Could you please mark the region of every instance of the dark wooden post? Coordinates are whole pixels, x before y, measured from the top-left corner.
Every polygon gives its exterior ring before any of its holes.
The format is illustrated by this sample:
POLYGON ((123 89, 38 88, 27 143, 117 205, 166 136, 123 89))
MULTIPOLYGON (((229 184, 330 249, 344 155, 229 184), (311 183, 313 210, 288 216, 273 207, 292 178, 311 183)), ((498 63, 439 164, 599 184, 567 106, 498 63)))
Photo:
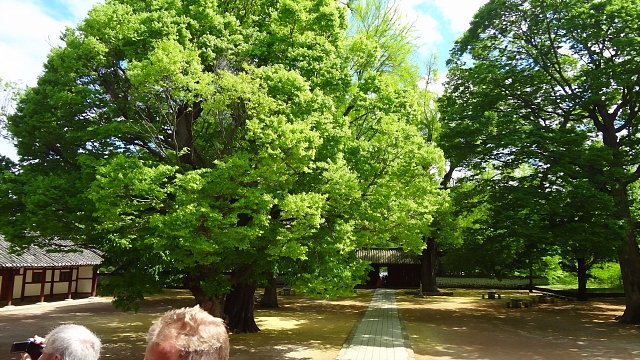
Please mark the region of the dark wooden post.
MULTIPOLYGON (((45 296, 44 291, 46 282, 47 268, 44 268, 42 272, 41 286, 40 293, 40 297, 39 302, 44 302, 45 296)), ((33 273, 32 271, 32 275, 33 277, 33 273)))
POLYGON ((3 283, 2 285, 6 292, 6 298, 7 306, 11 306, 12 304, 13 295, 15 282, 15 273, 16 273, 15 269, 10 269, 5 272, 5 273, 3 277, 3 283), (6 286, 5 284, 5 280, 4 276, 6 276, 6 286))
POLYGON ((73 276, 74 269, 72 267, 70 270, 70 275, 68 281, 67 298, 67 299, 71 299, 72 298, 71 293, 72 286, 73 276))
MULTIPOLYGON (((49 281, 50 285, 49 291, 50 299, 54 294, 55 276, 55 272, 56 272, 55 268, 51 268, 51 280, 49 281)), ((46 278, 46 270, 45 272, 45 280, 46 278)))
POLYGON ((97 279, 98 275, 96 270, 94 269, 92 273, 92 284, 91 293, 91 297, 95 297, 97 293, 97 279))
POLYGON ((22 280, 21 285, 20 300, 23 301, 24 299, 25 290, 26 286, 27 270, 27 268, 21 268, 19 271, 22 276, 21 277, 22 280))

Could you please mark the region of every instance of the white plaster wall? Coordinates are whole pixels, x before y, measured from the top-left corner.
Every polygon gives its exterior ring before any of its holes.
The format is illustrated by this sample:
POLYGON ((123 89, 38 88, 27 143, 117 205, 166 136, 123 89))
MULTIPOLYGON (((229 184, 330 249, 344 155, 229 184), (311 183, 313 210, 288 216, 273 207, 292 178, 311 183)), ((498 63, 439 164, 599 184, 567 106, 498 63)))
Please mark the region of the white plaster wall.
MULTIPOLYGON (((41 284, 25 284, 25 289, 24 296, 40 296, 41 284)), ((47 292, 47 287, 45 284, 45 295, 47 292)), ((19 293, 18 291, 17 297, 19 297, 19 293)), ((14 296, 16 295, 14 290, 14 296)))
POLYGON ((92 289, 92 280, 90 279, 79 279, 78 282, 77 292, 82 293, 90 293, 92 289))
MULTIPOLYGON (((68 283, 66 282, 62 283, 56 283, 54 284, 53 293, 56 294, 66 294, 68 290, 68 283)), ((72 290, 73 292, 73 288, 72 286, 72 290)))
POLYGON ((77 277, 86 278, 91 278, 93 275, 93 266, 83 266, 79 267, 79 276, 77 277))
MULTIPOLYGON (((78 269, 78 272, 72 271, 73 278, 71 286, 72 291, 83 293, 91 293, 92 288, 93 266, 83 266, 78 269), (77 279, 83 277, 87 279, 77 279), (77 280, 77 289, 75 283, 77 280)), ((32 270, 25 271, 24 269, 20 269, 23 275, 16 275, 15 278, 13 293, 13 299, 23 296, 40 296, 41 283, 30 283, 25 284, 24 294, 21 294, 23 278, 27 281, 31 281, 32 275, 32 270)), ((45 285, 44 294, 49 296, 51 287, 51 279, 59 280, 60 273, 61 269, 50 270, 50 269, 46 271, 45 280, 45 285)), ((62 283, 53 283, 53 294, 66 294, 68 290, 68 282, 62 283)), ((0 286, 3 279, 0 276, 0 286)))
POLYGON ((13 297, 15 298, 19 298, 21 295, 22 282, 23 282, 24 275, 16 275, 15 278, 14 282, 13 297))
POLYGON ((79 267, 78 278, 86 278, 77 280, 78 282, 77 288, 77 292, 82 293, 90 293, 92 289, 93 266, 83 266, 79 267))

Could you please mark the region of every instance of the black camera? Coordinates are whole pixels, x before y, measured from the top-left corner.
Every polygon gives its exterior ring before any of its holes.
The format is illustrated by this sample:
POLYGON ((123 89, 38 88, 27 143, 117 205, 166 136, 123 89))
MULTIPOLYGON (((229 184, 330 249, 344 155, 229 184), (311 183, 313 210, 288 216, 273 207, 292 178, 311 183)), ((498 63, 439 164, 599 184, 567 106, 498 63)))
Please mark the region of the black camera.
POLYGON ((10 352, 13 353, 27 353, 32 360, 37 360, 41 356, 44 345, 36 343, 33 339, 28 339, 27 341, 15 342, 12 345, 10 352))

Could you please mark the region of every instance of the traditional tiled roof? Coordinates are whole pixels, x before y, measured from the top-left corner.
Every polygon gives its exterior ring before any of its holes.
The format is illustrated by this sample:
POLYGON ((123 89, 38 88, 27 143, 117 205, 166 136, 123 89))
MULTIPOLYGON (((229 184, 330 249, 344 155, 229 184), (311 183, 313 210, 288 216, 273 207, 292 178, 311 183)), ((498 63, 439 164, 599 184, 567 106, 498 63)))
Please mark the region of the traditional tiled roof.
POLYGON ((102 259, 96 251, 81 249, 75 247, 71 241, 57 240, 52 243, 51 247, 44 249, 39 247, 33 246, 28 247, 22 254, 9 253, 10 244, 0 235, 0 268, 39 267, 81 266, 97 265, 101 263, 102 259))
POLYGON ((404 250, 400 248, 370 248, 368 249, 361 249, 357 250, 356 254, 358 258, 373 264, 389 265, 404 264, 421 264, 419 255, 412 254, 404 252, 404 250))

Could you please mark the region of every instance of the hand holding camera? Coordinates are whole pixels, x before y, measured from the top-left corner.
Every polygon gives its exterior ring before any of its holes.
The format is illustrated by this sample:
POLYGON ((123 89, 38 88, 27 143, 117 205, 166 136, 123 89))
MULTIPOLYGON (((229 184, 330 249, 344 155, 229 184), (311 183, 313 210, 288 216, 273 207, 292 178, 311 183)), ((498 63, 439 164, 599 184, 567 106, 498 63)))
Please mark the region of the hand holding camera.
MULTIPOLYGON (((28 354, 31 360, 37 360, 41 356, 44 346, 44 341, 45 339, 36 335, 32 338, 30 338, 25 341, 18 342, 14 342, 10 350, 11 353, 23 353, 28 354)), ((25 359, 25 355, 21 358, 25 359)))

